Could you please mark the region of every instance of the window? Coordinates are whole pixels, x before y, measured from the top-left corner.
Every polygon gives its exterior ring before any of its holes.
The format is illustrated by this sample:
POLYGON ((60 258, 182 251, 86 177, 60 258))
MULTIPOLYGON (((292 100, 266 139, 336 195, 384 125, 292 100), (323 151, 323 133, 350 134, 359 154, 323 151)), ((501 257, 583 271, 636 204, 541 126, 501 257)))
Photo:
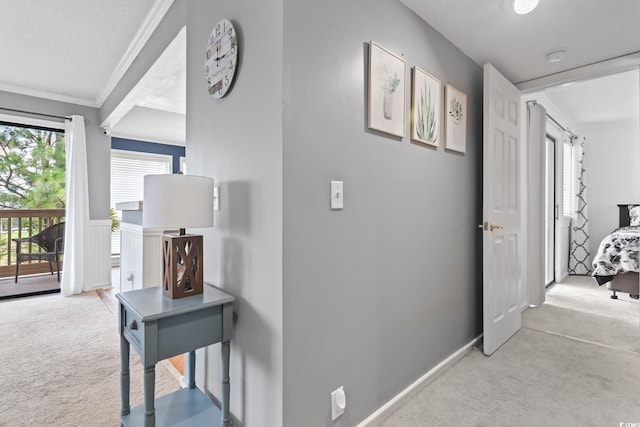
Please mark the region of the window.
MULTIPOLYGON (((144 176, 150 174, 160 174, 171 173, 172 167, 172 157, 168 155, 164 155, 145 153, 116 150, 111 150, 111 194, 110 207, 114 209, 116 204, 122 202, 142 200, 144 192, 144 176)), ((112 255, 120 254, 120 235, 118 230, 112 234, 112 255)), ((116 211, 117 218, 121 220, 122 211, 116 211)))
POLYGON ((574 199, 575 201, 574 181, 575 169, 573 159, 573 148, 571 142, 564 142, 563 145, 563 216, 566 218, 573 217, 575 213, 574 199))
POLYGON ((42 209, 65 208, 65 150, 64 131, 44 127, 11 123, 0 122, 0 209, 42 209))

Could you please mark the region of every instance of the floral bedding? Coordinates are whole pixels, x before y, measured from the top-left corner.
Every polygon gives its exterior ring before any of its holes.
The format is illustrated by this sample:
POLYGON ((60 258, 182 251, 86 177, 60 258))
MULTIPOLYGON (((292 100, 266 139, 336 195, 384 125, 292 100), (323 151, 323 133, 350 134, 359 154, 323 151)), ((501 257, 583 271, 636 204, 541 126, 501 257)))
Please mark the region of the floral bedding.
POLYGON ((611 280, 613 275, 629 272, 640 272, 640 226, 630 226, 619 228, 604 238, 600 244, 598 251, 593 260, 593 272, 592 274, 601 285, 611 280))

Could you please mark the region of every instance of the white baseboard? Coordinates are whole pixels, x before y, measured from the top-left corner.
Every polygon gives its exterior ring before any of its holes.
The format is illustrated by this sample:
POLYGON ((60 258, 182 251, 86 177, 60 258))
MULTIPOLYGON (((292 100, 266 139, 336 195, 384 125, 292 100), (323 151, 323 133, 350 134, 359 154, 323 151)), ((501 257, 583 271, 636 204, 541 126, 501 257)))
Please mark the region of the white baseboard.
POLYGON ((372 427, 376 426, 420 391, 463 357, 476 345, 481 341, 482 334, 470 342, 441 362, 389 401, 360 423, 356 427, 372 427))

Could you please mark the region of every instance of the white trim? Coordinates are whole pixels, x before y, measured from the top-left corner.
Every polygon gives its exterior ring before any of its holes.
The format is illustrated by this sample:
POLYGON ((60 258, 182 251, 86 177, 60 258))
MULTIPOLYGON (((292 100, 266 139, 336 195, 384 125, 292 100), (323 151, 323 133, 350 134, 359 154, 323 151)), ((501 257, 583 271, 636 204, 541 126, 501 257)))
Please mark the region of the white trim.
POLYGON ((96 100, 97 107, 101 107, 121 79, 142 50, 145 45, 175 0, 155 0, 153 6, 116 67, 113 71, 101 93, 96 100))
POLYGON ((83 292, 104 288, 112 288, 111 275, 110 239, 111 219, 100 219, 98 220, 89 220, 89 238, 95 246, 94 249, 83 261, 87 270, 87 276, 85 279, 86 283, 83 287, 83 292))
POLYGON ((452 354, 398 394, 368 417, 357 425, 357 427, 372 427, 378 424, 388 417, 393 412, 400 407, 419 392, 430 383, 461 359, 479 343, 482 337, 482 334, 452 354))
POLYGON ((0 91, 9 92, 29 96, 52 100, 67 103, 92 107, 98 107, 95 100, 91 99, 83 98, 51 92, 37 89, 27 88, 20 86, 2 83, 0 83, 0 91))
POLYGON ((554 86, 566 83, 592 79, 635 69, 640 66, 640 52, 636 52, 630 54, 590 64, 534 79, 518 83, 516 87, 524 93, 542 90, 554 86))

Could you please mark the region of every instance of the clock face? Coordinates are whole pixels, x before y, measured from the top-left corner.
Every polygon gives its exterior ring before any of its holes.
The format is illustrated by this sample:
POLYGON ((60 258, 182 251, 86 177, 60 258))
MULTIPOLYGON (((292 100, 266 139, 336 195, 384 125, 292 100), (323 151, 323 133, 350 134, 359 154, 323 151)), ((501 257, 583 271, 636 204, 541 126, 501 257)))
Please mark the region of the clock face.
POLYGON ((231 22, 227 19, 223 19, 215 25, 209 38, 205 55, 204 75, 208 85, 208 93, 214 97, 221 98, 226 94, 230 87, 234 77, 237 61, 238 48, 236 32, 231 22))

